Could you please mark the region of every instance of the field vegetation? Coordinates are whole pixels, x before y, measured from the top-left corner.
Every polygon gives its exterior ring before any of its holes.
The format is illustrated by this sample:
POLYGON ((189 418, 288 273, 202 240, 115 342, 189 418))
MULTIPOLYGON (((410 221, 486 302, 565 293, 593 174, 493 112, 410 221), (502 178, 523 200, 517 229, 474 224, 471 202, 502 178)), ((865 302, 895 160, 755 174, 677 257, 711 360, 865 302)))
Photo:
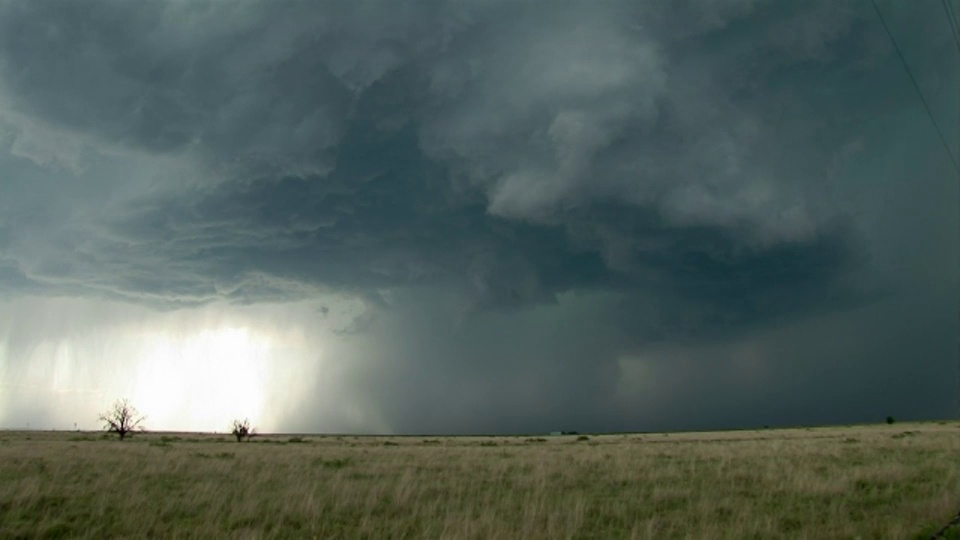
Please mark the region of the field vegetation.
POLYGON ((146 433, 121 441, 101 433, 55 432, 0 432, 0 538, 30 537, 455 538, 739 538, 928 538, 958 512, 960 428, 955 421, 864 426, 695 433, 497 437, 402 437, 263 435, 239 444, 233 435, 146 433))

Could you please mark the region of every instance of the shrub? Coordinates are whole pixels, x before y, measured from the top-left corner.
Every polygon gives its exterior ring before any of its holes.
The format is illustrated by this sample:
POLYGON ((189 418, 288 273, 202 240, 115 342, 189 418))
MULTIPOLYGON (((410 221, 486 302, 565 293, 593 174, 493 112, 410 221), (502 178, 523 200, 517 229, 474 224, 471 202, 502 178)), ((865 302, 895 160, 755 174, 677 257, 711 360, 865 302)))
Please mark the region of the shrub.
POLYGON ((248 440, 254 435, 254 430, 250 427, 250 423, 248 419, 241 420, 237 419, 233 421, 231 433, 235 436, 238 442, 242 442, 244 439, 248 440))

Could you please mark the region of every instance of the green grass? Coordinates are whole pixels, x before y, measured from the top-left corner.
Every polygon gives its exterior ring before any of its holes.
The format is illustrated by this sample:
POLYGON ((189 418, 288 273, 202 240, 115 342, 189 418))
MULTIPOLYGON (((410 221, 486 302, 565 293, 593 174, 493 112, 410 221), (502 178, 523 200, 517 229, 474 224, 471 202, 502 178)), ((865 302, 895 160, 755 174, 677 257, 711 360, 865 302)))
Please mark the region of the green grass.
MULTIPOLYGON (((0 537, 85 538, 118 537, 381 538, 927 538, 956 515, 958 508, 960 430, 954 422, 703 433, 534 437, 260 437, 254 442, 236 443, 226 436, 141 434, 122 442, 76 433, 0 433, 0 537)), ((953 528, 946 537, 959 538, 953 528)))

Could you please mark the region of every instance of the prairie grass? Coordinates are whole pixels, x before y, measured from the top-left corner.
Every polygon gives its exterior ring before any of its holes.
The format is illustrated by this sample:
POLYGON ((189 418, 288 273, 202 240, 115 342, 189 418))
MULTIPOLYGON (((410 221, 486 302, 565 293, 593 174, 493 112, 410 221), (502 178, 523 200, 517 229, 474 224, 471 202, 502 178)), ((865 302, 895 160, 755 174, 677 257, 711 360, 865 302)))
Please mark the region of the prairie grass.
POLYGON ((237 444, 229 435, 143 434, 122 442, 104 438, 101 434, 0 432, 0 537, 455 538, 927 538, 960 510, 960 426, 953 422, 727 432, 533 437, 441 437, 267 436, 237 444))

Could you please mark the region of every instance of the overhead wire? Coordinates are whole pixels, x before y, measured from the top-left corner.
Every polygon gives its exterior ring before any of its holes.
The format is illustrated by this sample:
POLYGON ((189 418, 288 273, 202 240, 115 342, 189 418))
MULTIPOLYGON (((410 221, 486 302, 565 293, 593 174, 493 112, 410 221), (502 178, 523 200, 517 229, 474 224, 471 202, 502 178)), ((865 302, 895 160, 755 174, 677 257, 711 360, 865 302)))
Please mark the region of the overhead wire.
POLYGON ((960 53, 960 28, 958 28, 958 22, 951 3, 950 0, 941 0, 941 4, 944 9, 955 43, 957 47, 958 53, 960 53))
POLYGON ((960 167, 939 125, 936 121, 933 115, 930 107, 916 79, 886 22, 875 0, 870 1, 889 39, 907 74, 910 79, 917 94, 930 120, 936 131, 952 165, 955 171, 960 175, 960 167))

